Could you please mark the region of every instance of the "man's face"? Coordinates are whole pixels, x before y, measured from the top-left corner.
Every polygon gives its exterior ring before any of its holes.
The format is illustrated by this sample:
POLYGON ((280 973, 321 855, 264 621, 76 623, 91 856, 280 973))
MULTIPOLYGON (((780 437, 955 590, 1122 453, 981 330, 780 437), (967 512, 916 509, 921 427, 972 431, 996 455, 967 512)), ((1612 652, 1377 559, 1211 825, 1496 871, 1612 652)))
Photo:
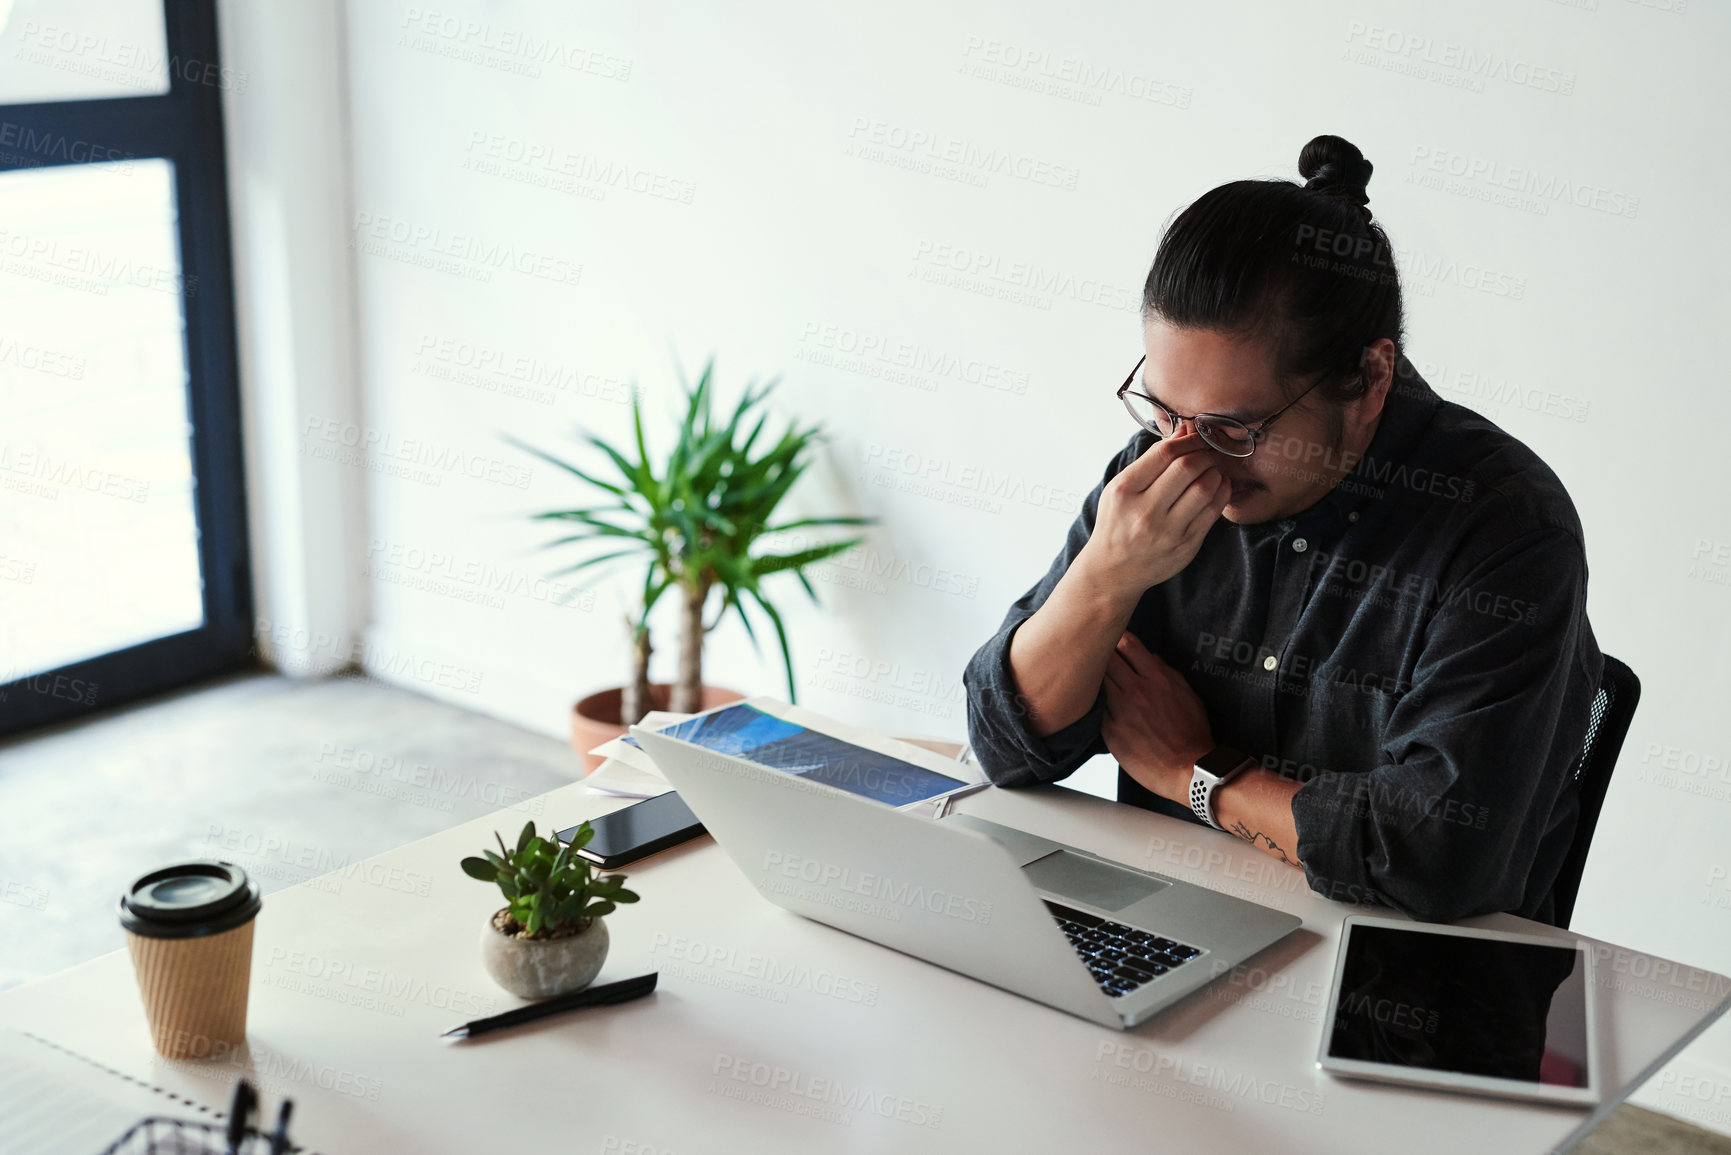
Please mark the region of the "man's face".
MULTIPOLYGON (((1264 342, 1238 339, 1216 331, 1178 327, 1152 316, 1145 325, 1146 360, 1136 385, 1168 408, 1186 417, 1201 413, 1229 416, 1253 426, 1288 404, 1276 383, 1272 351, 1264 342)), ((1231 482, 1232 494, 1222 516, 1236 524, 1253 524, 1295 515, 1319 501, 1350 467, 1350 458, 1343 458, 1344 422, 1313 392, 1280 416, 1260 440, 1250 458, 1237 458, 1206 448, 1211 462, 1231 482)), ((1186 421, 1178 436, 1195 436, 1193 426, 1186 421)))

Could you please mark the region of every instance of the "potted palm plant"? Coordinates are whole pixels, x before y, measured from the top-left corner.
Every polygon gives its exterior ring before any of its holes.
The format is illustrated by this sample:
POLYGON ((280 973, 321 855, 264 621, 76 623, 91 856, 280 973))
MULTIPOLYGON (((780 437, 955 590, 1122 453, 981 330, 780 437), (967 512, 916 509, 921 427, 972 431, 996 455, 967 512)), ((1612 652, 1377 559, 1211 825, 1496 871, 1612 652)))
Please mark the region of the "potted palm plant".
POLYGON ((624 621, 631 640, 632 668, 628 682, 581 699, 574 708, 573 739, 591 771, 601 761, 586 751, 623 732, 651 709, 693 712, 743 696, 702 682, 703 639, 732 610, 756 648, 759 642, 745 603, 768 620, 781 647, 790 701, 797 701, 791 653, 782 616, 761 586, 772 574, 791 573, 816 603, 818 599, 804 568, 863 542, 858 536, 781 554, 758 549, 765 536, 813 527, 873 524, 877 519, 847 516, 799 518, 772 525, 775 510, 806 468, 808 451, 824 437, 820 427, 790 423, 776 442, 757 448, 769 414, 757 411, 780 378, 754 389, 751 383, 724 422, 714 416, 712 358, 693 387, 680 376, 685 405, 678 433, 659 470, 651 463, 639 395, 632 396, 634 443, 624 452, 592 432, 579 430, 580 440, 602 454, 611 475, 588 469, 516 440, 513 444, 586 483, 599 503, 533 514, 534 520, 560 523, 573 531, 546 543, 545 547, 596 547, 596 551, 550 577, 592 570, 576 591, 605 575, 605 563, 643 565, 642 595, 624 621), (650 684, 650 611, 670 592, 679 599, 678 674, 672 684, 650 684), (717 602, 713 617, 705 618, 711 601, 717 602))

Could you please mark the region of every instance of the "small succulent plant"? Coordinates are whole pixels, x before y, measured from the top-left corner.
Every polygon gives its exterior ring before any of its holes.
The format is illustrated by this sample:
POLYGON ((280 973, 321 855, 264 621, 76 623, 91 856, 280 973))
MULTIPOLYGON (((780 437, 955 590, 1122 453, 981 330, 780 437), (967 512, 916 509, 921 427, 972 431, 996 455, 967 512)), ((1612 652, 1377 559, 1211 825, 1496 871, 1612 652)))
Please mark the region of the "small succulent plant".
POLYGON ((549 937, 567 928, 584 929, 593 921, 613 912, 618 904, 639 901, 639 895, 624 888, 625 875, 614 873, 601 874, 576 852, 593 838, 594 830, 586 820, 578 828, 570 845, 560 845, 556 836, 540 837, 532 820, 520 831, 515 850, 508 850, 496 831, 500 853, 484 849, 484 857, 464 857, 459 865, 468 876, 497 885, 508 902, 509 915, 533 937, 549 937))

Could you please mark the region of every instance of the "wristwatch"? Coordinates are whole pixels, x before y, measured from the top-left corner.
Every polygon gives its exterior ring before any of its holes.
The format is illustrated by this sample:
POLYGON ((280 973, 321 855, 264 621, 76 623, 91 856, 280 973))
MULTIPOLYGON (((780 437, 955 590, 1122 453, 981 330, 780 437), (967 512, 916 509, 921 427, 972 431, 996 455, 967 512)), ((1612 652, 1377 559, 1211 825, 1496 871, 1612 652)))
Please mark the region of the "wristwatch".
POLYGON ((1215 818, 1214 793, 1219 787, 1230 781, 1255 764, 1253 759, 1241 751, 1222 745, 1213 748, 1194 763, 1188 796, 1192 810, 1203 821, 1217 829, 1224 829, 1215 818))

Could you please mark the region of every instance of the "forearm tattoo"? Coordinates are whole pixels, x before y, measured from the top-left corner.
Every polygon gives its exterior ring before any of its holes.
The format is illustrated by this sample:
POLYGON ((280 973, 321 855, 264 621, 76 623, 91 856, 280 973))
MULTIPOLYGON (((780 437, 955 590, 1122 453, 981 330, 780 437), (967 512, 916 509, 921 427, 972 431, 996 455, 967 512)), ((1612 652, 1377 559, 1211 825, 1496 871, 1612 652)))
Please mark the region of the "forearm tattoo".
POLYGON ((1290 856, 1268 836, 1260 832, 1252 832, 1240 821, 1236 821, 1231 828, 1232 833, 1250 843, 1255 847, 1273 855, 1277 855, 1284 863, 1295 867, 1301 865, 1297 859, 1290 856))

